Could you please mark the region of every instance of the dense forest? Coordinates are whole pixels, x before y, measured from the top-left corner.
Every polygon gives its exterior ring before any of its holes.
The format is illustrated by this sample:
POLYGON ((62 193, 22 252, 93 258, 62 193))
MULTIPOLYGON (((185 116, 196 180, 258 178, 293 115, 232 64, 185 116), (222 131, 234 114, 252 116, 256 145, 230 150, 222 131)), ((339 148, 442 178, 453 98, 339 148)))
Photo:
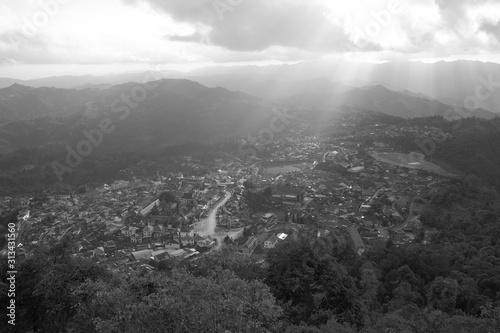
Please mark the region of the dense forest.
MULTIPOLYGON (((209 253, 194 261, 182 262, 166 260, 154 265, 158 270, 126 274, 110 272, 89 261, 69 255, 71 239, 66 238, 49 248, 40 247, 34 255, 19 262, 16 280, 16 297, 17 325, 7 330, 14 332, 308 332, 362 332, 366 333, 399 332, 500 332, 500 200, 496 191, 483 187, 477 177, 468 177, 463 180, 451 180, 446 186, 428 195, 431 200, 422 218, 427 226, 437 228, 430 244, 415 243, 396 247, 391 241, 371 248, 359 257, 348 247, 341 247, 330 233, 320 237, 314 229, 293 234, 267 253, 262 260, 238 253, 231 244, 209 253)), ((7 303, 6 264, 3 260, 1 272, 1 304, 7 303)))

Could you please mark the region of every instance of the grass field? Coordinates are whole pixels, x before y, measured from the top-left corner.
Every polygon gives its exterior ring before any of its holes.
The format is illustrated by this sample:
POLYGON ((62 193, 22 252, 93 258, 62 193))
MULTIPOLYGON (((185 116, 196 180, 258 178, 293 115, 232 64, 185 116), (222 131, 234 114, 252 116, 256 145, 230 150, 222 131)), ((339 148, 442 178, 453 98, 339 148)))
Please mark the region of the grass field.
POLYGON ((382 152, 374 152, 371 156, 378 161, 394 165, 401 167, 412 169, 421 169, 447 177, 456 177, 457 175, 449 172, 437 165, 425 160, 424 155, 416 153, 407 154, 391 152, 392 153, 382 152))

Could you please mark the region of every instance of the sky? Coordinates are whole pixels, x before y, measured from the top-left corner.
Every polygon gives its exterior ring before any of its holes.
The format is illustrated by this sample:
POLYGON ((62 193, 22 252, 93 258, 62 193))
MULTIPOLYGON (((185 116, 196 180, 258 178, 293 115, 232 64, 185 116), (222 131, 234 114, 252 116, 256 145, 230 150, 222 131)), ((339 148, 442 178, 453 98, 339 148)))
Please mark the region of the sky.
POLYGON ((349 60, 373 62, 382 62, 394 60, 421 60, 426 62, 463 59, 496 62, 500 62, 500 1, 495 0, 220 0, 1 0, 0 5, 0 76, 24 79, 56 75, 94 74, 149 69, 170 69, 186 71, 213 64, 263 64, 290 63, 331 57, 343 59, 349 54, 349 60))

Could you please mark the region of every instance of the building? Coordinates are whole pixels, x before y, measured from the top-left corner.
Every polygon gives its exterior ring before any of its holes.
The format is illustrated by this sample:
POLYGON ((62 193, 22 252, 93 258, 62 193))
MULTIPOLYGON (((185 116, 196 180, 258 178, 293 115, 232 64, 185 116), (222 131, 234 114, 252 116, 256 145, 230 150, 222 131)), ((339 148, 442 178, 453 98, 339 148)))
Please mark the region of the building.
POLYGON ((152 202, 148 204, 145 204, 141 205, 140 210, 140 215, 145 216, 147 216, 152 210, 156 205, 157 207, 159 203, 159 199, 157 199, 152 202))
POLYGON ((356 226, 352 226, 349 230, 349 232, 351 240, 351 244, 353 248, 354 252, 355 252, 359 255, 363 253, 366 249, 365 245, 360 234, 359 234, 358 230, 356 226))
POLYGON ((140 229, 136 229, 136 231, 135 233, 130 235, 130 238, 131 242, 136 243, 142 243, 143 235, 141 231, 140 233, 140 229))
POLYGON ((153 237, 155 238, 159 238, 163 236, 164 234, 164 227, 161 225, 157 225, 153 227, 153 237))
POLYGON ((157 261, 157 262, 162 260, 169 259, 170 258, 169 251, 166 249, 160 249, 162 250, 154 251, 152 252, 151 256, 153 260, 157 261))
POLYGON ((295 205, 298 203, 302 203, 304 199, 304 194, 302 189, 283 186, 278 186, 274 189, 271 201, 277 204, 291 205, 295 205))
POLYGON ((348 172, 353 173, 359 173, 365 170, 365 167, 363 166, 358 166, 356 167, 355 167, 347 169, 348 172))
POLYGON ((129 260, 132 261, 147 260, 149 261, 150 260, 152 256, 153 250, 149 249, 145 249, 145 250, 136 251, 131 253, 129 256, 129 260))
POLYGON ((206 238, 202 237, 198 235, 196 235, 193 237, 196 245, 200 247, 209 247, 213 245, 214 243, 213 241, 206 238))
POLYGON ((372 206, 368 205, 362 204, 360 207, 359 211, 363 213, 370 211, 371 207, 372 206))
POLYGON ((151 225, 147 225, 149 226, 144 227, 143 232, 143 238, 149 238, 153 236, 153 233, 154 229, 151 225))
POLYGON ((248 254, 250 255, 254 250, 257 245, 258 245, 258 241, 256 237, 254 236, 250 236, 243 245, 241 245, 238 251, 241 253, 248 254))
POLYGON ((180 249, 180 242, 178 240, 172 239, 170 240, 169 240, 164 243, 166 248, 173 249, 180 249))
POLYGON ((195 241, 193 237, 191 236, 181 236, 181 244, 183 247, 190 246, 195 246, 195 241))
POLYGON ((279 238, 275 235, 271 235, 264 243, 264 248, 269 249, 274 248, 278 242, 279 240, 279 238))

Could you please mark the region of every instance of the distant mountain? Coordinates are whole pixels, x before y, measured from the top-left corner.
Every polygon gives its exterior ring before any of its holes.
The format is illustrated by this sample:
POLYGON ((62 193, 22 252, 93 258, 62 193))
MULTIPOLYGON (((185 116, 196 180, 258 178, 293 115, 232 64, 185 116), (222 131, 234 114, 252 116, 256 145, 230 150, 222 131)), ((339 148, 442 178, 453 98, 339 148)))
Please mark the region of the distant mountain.
MULTIPOLYGON (((346 88, 380 85, 404 95, 431 100, 438 100, 442 103, 462 107, 466 105, 479 109, 478 114, 490 117, 484 110, 500 114, 500 64, 466 61, 428 63, 403 61, 378 64, 338 60, 318 60, 289 64, 261 66, 220 66, 206 67, 186 73, 171 71, 153 71, 128 73, 99 76, 70 76, 52 77, 26 81, 0 78, 0 87, 7 87, 16 83, 33 87, 51 87, 71 89, 85 89, 90 88, 107 89, 114 85, 130 82, 140 83, 168 78, 189 79, 200 83, 208 87, 223 87, 232 91, 241 91, 254 96, 275 101, 281 101, 296 95, 295 99, 314 99, 315 95, 320 94, 324 100, 327 94, 345 92, 346 88)), ((426 111, 403 110, 403 117, 413 114, 430 114, 426 111)), ((409 103, 402 102, 407 108, 409 103)))
POLYGON ((467 110, 463 107, 456 107, 461 111, 457 113, 455 107, 445 104, 438 101, 402 93, 392 91, 380 85, 368 87, 356 88, 338 97, 341 103, 353 105, 376 111, 382 112, 389 115, 405 118, 426 117, 435 115, 448 117, 452 119, 462 113, 468 117, 473 117, 491 119, 499 115, 483 109, 471 110, 467 110))
POLYGON ((209 86, 223 86, 231 90, 237 89, 239 81, 243 79, 252 82, 265 82, 269 80, 292 81, 307 81, 320 78, 355 86, 376 85, 383 85, 389 89, 397 91, 406 90, 419 94, 423 94, 447 104, 463 106, 467 98, 479 103, 478 107, 496 113, 500 113, 500 64, 471 61, 463 61, 428 63, 403 61, 378 64, 353 62, 341 60, 316 60, 289 65, 251 66, 236 66, 232 67, 222 66, 204 68, 188 73, 188 77, 209 86), (477 91, 486 96, 475 99, 475 95, 477 91), (234 82, 234 86, 229 85, 234 82))
MULTIPOLYGON (((437 115, 441 116, 446 115, 448 110, 454 110, 454 106, 447 105, 422 94, 407 91, 398 92, 390 90, 381 85, 360 87, 354 87, 324 79, 315 79, 303 81, 291 81, 269 80, 260 82, 250 79, 222 81, 220 85, 228 89, 241 91, 276 103, 311 108, 336 108, 342 105, 349 105, 380 112, 390 115, 405 118, 424 117, 437 115)), ((463 114, 482 118, 491 119, 498 115, 483 109, 468 111, 461 107, 463 114)), ((450 113, 450 117, 458 114, 450 113)))
POLYGON ((0 118, 11 122, 0 127, 0 146, 3 152, 26 148, 41 147, 74 146, 85 138, 83 131, 99 128, 102 119, 109 119, 112 130, 99 145, 99 150, 125 151, 154 150, 169 146, 193 142, 207 142, 233 136, 245 135, 269 125, 269 120, 273 117, 272 108, 254 97, 241 93, 232 92, 222 88, 208 88, 196 82, 185 80, 162 80, 143 85, 129 83, 118 85, 106 90, 92 89, 83 90, 47 88, 34 88, 16 85, 0 90, 0 118))
POLYGON ((96 94, 96 90, 86 90, 82 91, 52 88, 33 88, 15 84, 7 88, 0 89, 0 124, 4 124, 8 122, 30 120, 43 117, 69 114, 84 109, 87 102, 96 94))
POLYGON ((235 91, 239 91, 264 99, 279 103, 284 102, 292 96, 305 93, 318 94, 333 94, 344 93, 353 88, 353 87, 330 81, 330 80, 320 78, 304 81, 284 81, 279 79, 275 79, 263 81, 257 81, 249 79, 234 80, 222 82, 219 86, 235 91))
POLYGON ((106 88, 110 86, 130 82, 144 83, 145 82, 155 81, 168 78, 182 78, 186 77, 183 73, 175 71, 139 71, 134 72, 96 76, 91 75, 79 76, 59 76, 28 80, 20 80, 5 78, 0 78, 0 88, 5 88, 17 83, 26 86, 38 88, 39 87, 49 87, 69 89, 82 89, 90 87, 102 87, 106 88))

